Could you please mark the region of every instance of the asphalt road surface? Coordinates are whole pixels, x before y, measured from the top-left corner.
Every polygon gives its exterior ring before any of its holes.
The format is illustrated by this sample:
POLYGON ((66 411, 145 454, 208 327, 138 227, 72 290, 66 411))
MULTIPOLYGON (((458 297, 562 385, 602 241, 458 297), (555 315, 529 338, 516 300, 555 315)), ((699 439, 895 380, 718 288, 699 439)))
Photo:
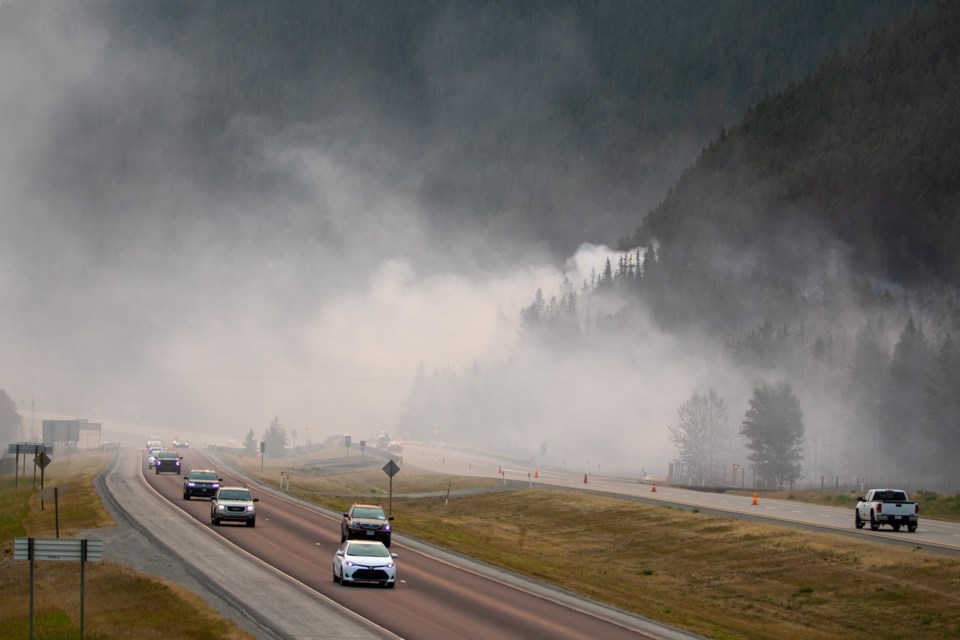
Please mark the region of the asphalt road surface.
POLYGON ((249 528, 240 523, 210 524, 210 501, 204 498, 182 499, 183 476, 193 468, 213 468, 227 484, 247 484, 229 468, 219 467, 198 450, 181 449, 183 475, 168 473, 157 474, 143 466, 147 482, 164 498, 236 546, 351 611, 398 636, 412 640, 447 639, 451 637, 476 640, 585 639, 689 638, 689 635, 568 594, 487 569, 395 535, 391 551, 398 553, 398 584, 394 590, 372 585, 341 586, 332 581, 332 558, 340 543, 339 517, 275 491, 254 488, 254 495, 259 498, 256 528, 249 528))
POLYGON ((487 452, 475 452, 455 449, 408 445, 404 447, 404 464, 453 475, 493 477, 514 481, 529 482, 531 486, 553 486, 630 498, 657 504, 677 505, 739 517, 774 521, 778 523, 865 537, 875 541, 915 546, 955 553, 960 551, 960 523, 934 520, 924 517, 922 503, 918 530, 912 534, 904 528, 897 532, 886 526, 875 532, 867 527, 861 530, 854 529, 854 509, 816 505, 789 500, 766 499, 761 493, 755 506, 750 496, 700 491, 676 487, 656 486, 633 479, 602 476, 598 474, 539 469, 534 464, 487 452))

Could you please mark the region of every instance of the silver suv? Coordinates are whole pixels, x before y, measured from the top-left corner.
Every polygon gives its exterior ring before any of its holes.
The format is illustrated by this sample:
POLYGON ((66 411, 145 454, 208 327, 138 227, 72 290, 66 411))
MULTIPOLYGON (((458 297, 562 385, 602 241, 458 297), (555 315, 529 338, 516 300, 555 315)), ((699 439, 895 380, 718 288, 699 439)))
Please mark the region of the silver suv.
POLYGON ((214 526, 218 525, 223 521, 242 521, 249 527, 254 527, 256 523, 256 508, 254 503, 258 502, 260 498, 254 498, 248 488, 239 486, 225 486, 219 488, 211 501, 211 521, 214 526))

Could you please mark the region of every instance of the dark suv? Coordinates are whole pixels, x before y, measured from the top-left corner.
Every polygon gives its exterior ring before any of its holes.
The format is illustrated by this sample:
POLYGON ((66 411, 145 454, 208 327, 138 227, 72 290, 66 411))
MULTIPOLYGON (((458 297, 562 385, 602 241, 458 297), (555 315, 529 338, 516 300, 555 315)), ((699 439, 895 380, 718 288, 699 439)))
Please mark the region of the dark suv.
POLYGON ((183 499, 188 500, 195 496, 213 497, 219 488, 222 481, 213 470, 191 470, 189 474, 184 478, 183 491, 183 499))
POLYGON ((154 466, 156 473, 167 472, 176 472, 179 476, 181 473, 181 462, 182 458, 177 452, 171 451, 161 451, 156 454, 154 466))
POLYGON ((341 542, 351 539, 369 539, 382 541, 385 546, 390 547, 392 528, 389 522, 393 520, 393 516, 387 516, 380 505, 358 504, 353 504, 347 512, 343 514, 341 526, 341 542))

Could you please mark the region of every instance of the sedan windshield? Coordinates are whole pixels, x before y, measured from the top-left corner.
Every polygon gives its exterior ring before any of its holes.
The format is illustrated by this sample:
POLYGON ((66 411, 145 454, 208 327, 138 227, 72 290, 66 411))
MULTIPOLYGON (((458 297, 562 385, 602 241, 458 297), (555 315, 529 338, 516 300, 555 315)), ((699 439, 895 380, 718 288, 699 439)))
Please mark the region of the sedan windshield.
POLYGON ((216 474, 212 472, 194 472, 189 475, 191 480, 217 480, 216 474))
POLYGON ((353 542, 348 545, 346 553, 351 556, 374 557, 389 557, 390 555, 385 546, 381 543, 377 542, 373 543, 369 542, 353 542))

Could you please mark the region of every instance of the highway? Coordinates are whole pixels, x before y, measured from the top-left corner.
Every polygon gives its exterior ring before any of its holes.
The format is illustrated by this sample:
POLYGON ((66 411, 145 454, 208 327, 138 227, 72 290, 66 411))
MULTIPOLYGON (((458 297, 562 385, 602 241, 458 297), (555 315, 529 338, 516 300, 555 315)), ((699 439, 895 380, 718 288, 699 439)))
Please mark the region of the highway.
POLYGON ((875 541, 915 546, 955 553, 960 552, 960 523, 934 520, 924 517, 921 503, 919 527, 915 533, 910 533, 904 528, 895 533, 889 526, 873 532, 867 527, 861 530, 854 529, 854 509, 817 505, 789 500, 766 499, 760 494, 756 506, 750 496, 694 490, 671 486, 656 486, 629 479, 589 474, 540 469, 530 464, 519 464, 515 459, 490 453, 481 453, 432 447, 407 445, 404 449, 404 462, 428 470, 454 475, 478 477, 500 477, 512 481, 527 481, 532 486, 550 486, 581 490, 644 501, 653 504, 677 505, 739 517, 766 520, 773 522, 862 537, 875 541))
MULTIPOLYGON (((520 582, 492 578, 483 571, 462 567, 456 562, 404 543, 398 535, 390 549, 398 554, 398 586, 391 590, 372 585, 341 586, 332 581, 332 557, 340 543, 339 518, 317 508, 274 492, 254 489, 259 501, 256 527, 249 528, 239 524, 223 524, 214 528, 209 519, 210 500, 202 498, 182 499, 182 475, 149 471, 143 461, 144 477, 158 494, 226 540, 319 593, 402 638, 428 640, 453 637, 476 640, 549 638, 556 639, 686 638, 690 636, 629 615, 562 594, 552 597, 548 589, 532 589, 520 582)), ((227 468, 218 468, 198 451, 182 448, 184 474, 192 468, 214 468, 226 483, 245 484, 227 468)))

